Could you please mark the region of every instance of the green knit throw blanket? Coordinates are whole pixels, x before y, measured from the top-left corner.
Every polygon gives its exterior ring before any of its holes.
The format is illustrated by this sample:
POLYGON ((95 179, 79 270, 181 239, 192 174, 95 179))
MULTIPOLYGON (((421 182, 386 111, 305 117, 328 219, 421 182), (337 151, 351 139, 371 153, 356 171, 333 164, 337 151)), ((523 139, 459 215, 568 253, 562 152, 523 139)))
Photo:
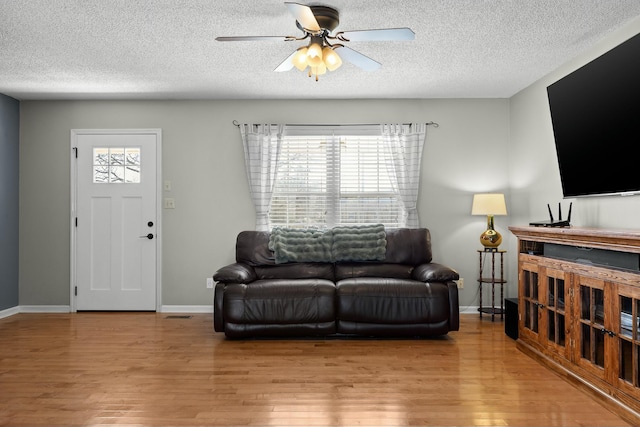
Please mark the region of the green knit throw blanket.
POLYGON ((385 259, 386 253, 386 233, 383 225, 378 224, 374 225, 354 226, 340 226, 328 230, 308 229, 296 229, 276 227, 271 232, 269 243, 269 249, 273 251, 275 256, 275 262, 278 264, 290 262, 326 262, 349 261, 380 261, 385 259))

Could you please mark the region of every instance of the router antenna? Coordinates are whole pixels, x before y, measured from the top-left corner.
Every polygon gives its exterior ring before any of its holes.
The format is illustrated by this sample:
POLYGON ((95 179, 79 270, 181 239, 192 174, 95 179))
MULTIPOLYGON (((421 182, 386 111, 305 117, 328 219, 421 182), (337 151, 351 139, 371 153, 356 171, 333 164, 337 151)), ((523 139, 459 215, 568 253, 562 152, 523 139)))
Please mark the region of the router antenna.
POLYGON ((562 221, 562 217, 561 202, 559 202, 558 206, 559 216, 558 220, 561 221, 562 221))

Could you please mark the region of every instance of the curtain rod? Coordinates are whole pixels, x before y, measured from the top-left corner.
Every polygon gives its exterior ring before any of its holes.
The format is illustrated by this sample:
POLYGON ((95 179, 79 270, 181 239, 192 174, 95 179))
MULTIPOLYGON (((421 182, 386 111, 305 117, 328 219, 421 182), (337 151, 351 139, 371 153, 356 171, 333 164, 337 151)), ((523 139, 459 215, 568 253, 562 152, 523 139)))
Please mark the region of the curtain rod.
MULTIPOLYGON (((286 126, 371 126, 380 125, 380 123, 372 123, 368 124, 286 124, 286 126)), ((435 128, 439 128, 439 123, 431 121, 426 123, 427 126, 432 126, 435 128)), ((233 119, 233 125, 239 128, 240 123, 233 119)), ((411 125, 411 123, 403 123, 403 125, 411 125)))

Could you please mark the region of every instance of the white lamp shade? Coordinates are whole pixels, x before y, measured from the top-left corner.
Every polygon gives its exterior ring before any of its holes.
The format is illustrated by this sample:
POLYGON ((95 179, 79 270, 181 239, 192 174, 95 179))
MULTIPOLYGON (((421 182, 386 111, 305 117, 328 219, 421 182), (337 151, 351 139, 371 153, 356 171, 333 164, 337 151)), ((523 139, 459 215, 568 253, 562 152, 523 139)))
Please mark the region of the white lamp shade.
POLYGON ((488 193, 484 194, 475 194, 473 198, 472 210, 471 215, 507 215, 506 205, 504 195, 500 193, 488 193))

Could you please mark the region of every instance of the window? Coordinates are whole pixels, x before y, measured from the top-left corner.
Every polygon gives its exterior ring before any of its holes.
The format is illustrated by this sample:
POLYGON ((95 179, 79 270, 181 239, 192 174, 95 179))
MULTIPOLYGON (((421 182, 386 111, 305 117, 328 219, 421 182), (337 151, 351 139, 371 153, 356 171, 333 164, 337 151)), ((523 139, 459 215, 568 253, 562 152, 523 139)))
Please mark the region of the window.
POLYGON ((256 212, 256 230, 269 231, 275 226, 302 228, 381 223, 388 227, 403 227, 414 228, 419 226, 417 204, 421 157, 426 134, 426 127, 434 122, 426 123, 367 125, 319 125, 243 124, 239 126, 244 148, 246 172, 251 196, 256 212))
POLYGON ((98 147, 93 149, 93 183, 140 183, 140 161, 141 157, 140 148, 128 148, 120 147, 118 148, 98 147))
POLYGON ((389 154, 380 135, 365 135, 331 136, 306 135, 296 136, 286 135, 282 138, 276 173, 276 178, 269 216, 270 225, 298 228, 381 223, 388 227, 403 227, 406 216, 404 207, 394 184, 392 162, 388 161, 389 154))

